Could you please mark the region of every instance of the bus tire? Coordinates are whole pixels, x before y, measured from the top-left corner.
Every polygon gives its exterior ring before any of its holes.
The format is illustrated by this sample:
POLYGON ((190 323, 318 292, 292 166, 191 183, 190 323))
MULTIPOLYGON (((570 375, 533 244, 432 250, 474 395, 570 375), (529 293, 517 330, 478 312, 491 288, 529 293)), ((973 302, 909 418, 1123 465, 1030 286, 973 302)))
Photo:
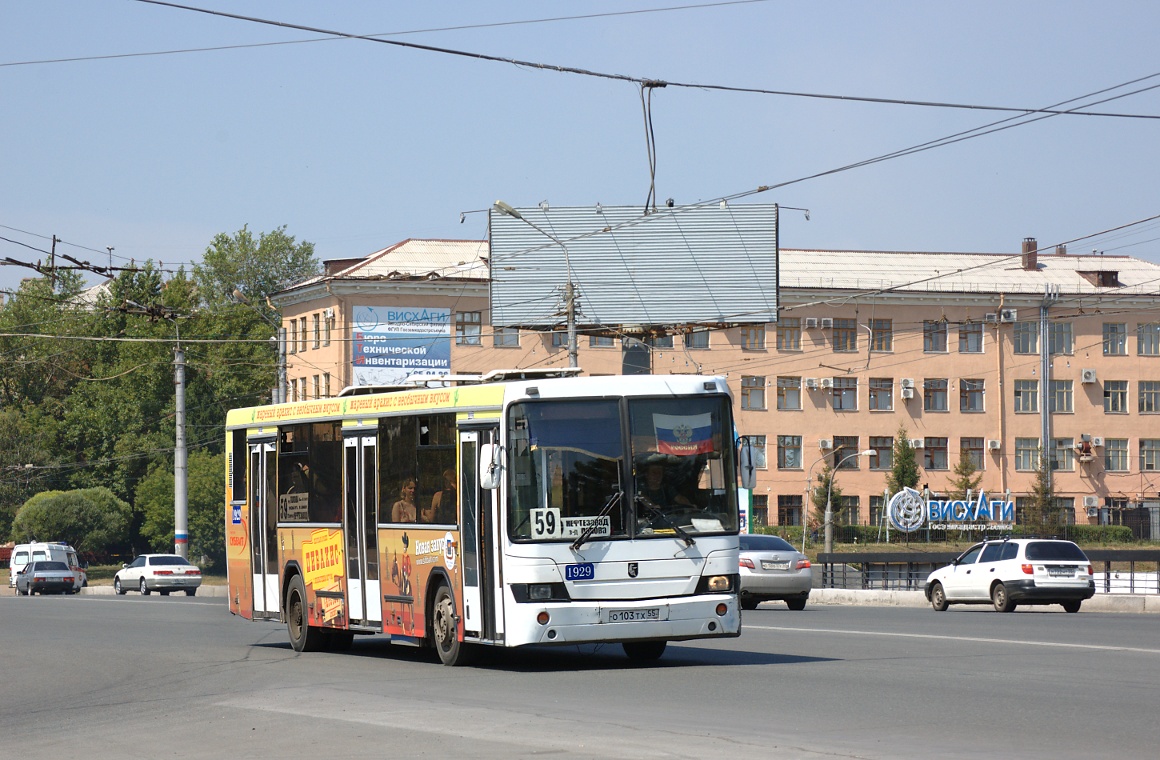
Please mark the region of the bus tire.
POLYGON ((666 649, 667 641, 630 641, 622 642, 622 647, 629 659, 636 661, 653 661, 659 659, 666 649))
POLYGON ((333 652, 342 652, 347 651, 351 648, 354 638, 354 633, 348 630, 334 629, 326 629, 327 636, 326 649, 333 652))
POLYGON ((436 590, 432 607, 430 639, 442 663, 447 666, 453 666, 467 664, 471 648, 458 639, 458 618, 453 594, 447 585, 441 583, 436 590))
POLYGON ((325 642, 325 633, 322 629, 308 625, 305 587, 301 575, 295 575, 291 581, 287 592, 285 612, 288 633, 293 649, 298 652, 310 652, 320 650, 325 642))

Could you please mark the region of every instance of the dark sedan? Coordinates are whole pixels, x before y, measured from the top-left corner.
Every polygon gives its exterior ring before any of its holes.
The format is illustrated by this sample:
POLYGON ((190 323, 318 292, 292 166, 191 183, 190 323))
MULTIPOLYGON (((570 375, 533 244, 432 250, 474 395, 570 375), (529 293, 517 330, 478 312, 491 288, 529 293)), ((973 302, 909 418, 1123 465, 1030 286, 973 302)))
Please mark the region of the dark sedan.
POLYGON ((76 576, 66 563, 58 561, 34 561, 25 566, 16 576, 16 593, 23 595, 54 593, 71 594, 75 593, 76 576))

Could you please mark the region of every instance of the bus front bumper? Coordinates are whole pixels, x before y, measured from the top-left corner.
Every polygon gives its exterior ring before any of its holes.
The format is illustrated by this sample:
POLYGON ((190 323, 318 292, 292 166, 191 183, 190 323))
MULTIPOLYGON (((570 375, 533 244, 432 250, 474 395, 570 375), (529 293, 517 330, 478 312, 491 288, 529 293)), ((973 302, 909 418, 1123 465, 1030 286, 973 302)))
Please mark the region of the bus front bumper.
POLYGON ((516 604, 508 609, 519 617, 518 622, 510 618, 506 637, 507 645, 615 642, 638 640, 683 640, 703 638, 740 636, 741 619, 736 595, 714 594, 643 601, 575 601, 566 603, 516 604), (547 622, 542 622, 541 612, 547 614, 547 622))

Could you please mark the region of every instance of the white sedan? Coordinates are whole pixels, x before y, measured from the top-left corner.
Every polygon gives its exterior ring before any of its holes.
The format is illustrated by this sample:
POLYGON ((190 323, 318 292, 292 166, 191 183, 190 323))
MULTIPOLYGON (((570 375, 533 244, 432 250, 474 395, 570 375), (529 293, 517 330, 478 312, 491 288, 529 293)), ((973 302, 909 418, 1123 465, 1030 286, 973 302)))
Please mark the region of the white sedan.
POLYGON ((154 589, 162 595, 167 595, 172 591, 183 591, 189 596, 194 596, 202 581, 201 570, 184 558, 173 554, 145 554, 137 557, 132 563, 126 564, 114 575, 114 591, 121 596, 131 589, 136 589, 143 595, 149 595, 154 589))

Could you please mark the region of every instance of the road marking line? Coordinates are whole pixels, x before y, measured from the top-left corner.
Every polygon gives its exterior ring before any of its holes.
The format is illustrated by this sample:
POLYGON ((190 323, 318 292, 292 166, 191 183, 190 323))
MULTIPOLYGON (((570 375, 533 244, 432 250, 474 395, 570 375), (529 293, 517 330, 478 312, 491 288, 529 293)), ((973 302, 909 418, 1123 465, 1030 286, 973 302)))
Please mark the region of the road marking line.
POLYGON ((1131 652, 1150 654, 1160 654, 1160 649, 1089 644, 1081 644, 1024 640, 999 639, 984 637, 974 637, 911 633, 883 632, 859 630, 827 629, 771 626, 743 625, 743 630, 759 630, 813 633, 824 633, 854 635, 959 641, 992 644, 1005 644, 1029 646, 1069 648, 1104 651, 1131 652))

